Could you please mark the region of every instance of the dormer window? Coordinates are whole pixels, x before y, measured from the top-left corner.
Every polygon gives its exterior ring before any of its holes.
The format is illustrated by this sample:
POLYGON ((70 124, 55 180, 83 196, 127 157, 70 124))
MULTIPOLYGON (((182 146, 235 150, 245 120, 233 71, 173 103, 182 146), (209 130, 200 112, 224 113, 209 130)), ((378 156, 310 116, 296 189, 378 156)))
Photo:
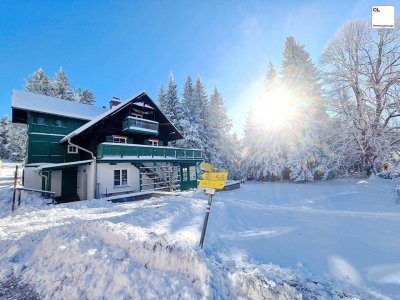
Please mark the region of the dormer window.
POLYGON ((123 136, 118 136, 114 135, 112 136, 113 138, 113 143, 125 143, 126 145, 127 141, 127 137, 123 136))

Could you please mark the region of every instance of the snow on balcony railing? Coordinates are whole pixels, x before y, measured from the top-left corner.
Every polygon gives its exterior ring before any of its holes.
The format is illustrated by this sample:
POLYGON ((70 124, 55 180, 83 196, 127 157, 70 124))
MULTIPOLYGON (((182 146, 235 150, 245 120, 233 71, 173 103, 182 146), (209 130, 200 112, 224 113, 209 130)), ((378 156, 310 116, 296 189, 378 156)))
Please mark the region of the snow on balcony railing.
POLYGON ((155 146, 135 144, 107 143, 102 143, 97 146, 97 155, 99 159, 106 157, 133 157, 142 158, 146 157, 157 158, 165 158, 186 159, 190 159, 203 160, 203 155, 201 149, 190 149, 170 147, 155 146))

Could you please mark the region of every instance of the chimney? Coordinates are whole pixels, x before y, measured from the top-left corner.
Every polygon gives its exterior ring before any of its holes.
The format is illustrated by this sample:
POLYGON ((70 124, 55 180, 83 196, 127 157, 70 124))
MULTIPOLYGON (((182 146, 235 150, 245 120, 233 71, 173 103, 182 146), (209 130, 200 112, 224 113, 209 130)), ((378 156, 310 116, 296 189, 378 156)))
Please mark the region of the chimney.
POLYGON ((110 110, 111 109, 116 106, 120 104, 121 103, 123 102, 117 97, 112 97, 112 98, 109 102, 110 106, 110 110))

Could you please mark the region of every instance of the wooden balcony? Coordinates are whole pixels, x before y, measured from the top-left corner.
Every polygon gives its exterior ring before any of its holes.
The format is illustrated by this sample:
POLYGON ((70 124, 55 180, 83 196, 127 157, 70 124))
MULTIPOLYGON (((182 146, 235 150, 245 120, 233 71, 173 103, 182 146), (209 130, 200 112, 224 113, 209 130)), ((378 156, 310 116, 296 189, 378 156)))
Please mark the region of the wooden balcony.
POLYGON ((159 126, 158 122, 145 119, 129 116, 123 120, 122 124, 122 128, 124 133, 138 133, 154 135, 158 135, 159 130, 159 126))
POLYGON ((189 149, 170 147, 150 146, 146 145, 132 144, 106 143, 102 143, 97 146, 97 158, 106 160, 109 159, 115 159, 119 158, 130 159, 134 160, 137 159, 143 160, 144 159, 158 159, 162 160, 169 159, 188 160, 192 160, 203 161, 203 156, 202 151, 198 149, 189 149))

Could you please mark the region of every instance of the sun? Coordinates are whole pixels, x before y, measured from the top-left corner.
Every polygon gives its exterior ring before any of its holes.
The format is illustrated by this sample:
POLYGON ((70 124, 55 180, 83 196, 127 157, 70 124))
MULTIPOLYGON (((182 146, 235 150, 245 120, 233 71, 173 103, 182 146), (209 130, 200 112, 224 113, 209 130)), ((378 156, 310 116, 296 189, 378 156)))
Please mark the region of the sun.
POLYGON ((294 120, 297 114, 297 109, 296 104, 295 97, 288 92, 280 90, 273 90, 262 97, 254 107, 254 115, 256 123, 261 125, 264 129, 273 129, 271 130, 281 129, 289 126, 294 120))

